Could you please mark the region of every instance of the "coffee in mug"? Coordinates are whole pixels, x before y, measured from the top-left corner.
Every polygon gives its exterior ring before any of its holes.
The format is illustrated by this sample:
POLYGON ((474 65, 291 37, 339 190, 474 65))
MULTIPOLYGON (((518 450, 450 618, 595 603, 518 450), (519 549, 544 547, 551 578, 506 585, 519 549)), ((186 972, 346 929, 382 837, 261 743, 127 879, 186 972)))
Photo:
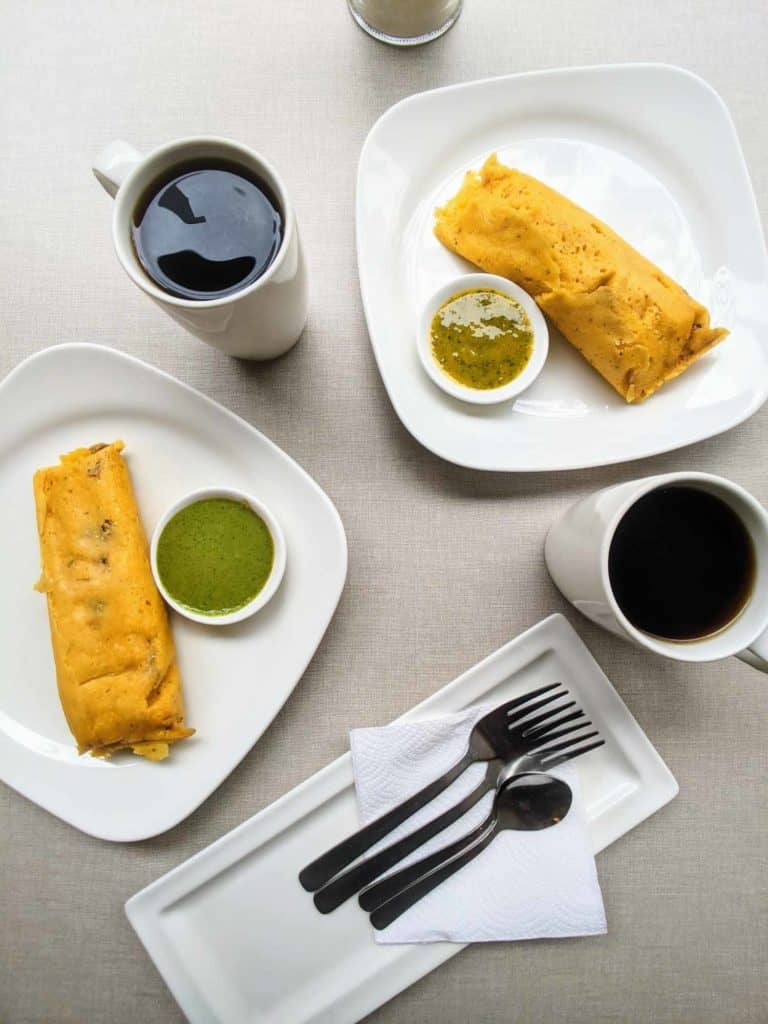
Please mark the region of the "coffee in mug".
POLYGON ((243 165, 231 162, 207 160, 190 162, 173 167, 150 184, 139 199, 132 216, 131 235, 137 257, 145 273, 168 294, 188 300, 204 301, 230 295, 258 280, 274 260, 282 242, 283 216, 273 191, 243 165))
POLYGON ((624 513, 613 534, 608 555, 609 581, 619 608, 636 628, 665 639, 681 642, 696 640, 715 634, 735 620, 748 602, 753 589, 756 561, 754 547, 748 531, 738 514, 717 495, 691 486, 672 485, 657 488, 643 495, 624 513))

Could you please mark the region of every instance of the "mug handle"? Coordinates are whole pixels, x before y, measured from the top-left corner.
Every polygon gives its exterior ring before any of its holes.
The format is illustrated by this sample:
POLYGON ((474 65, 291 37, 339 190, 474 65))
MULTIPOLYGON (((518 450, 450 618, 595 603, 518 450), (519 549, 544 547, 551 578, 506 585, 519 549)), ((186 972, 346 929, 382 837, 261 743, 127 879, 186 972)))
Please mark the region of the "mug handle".
POLYGON ((126 177, 142 159, 142 155, 133 147, 121 140, 117 140, 105 147, 95 158, 92 169, 96 178, 113 199, 126 177))
POLYGON ((758 670, 768 674, 768 629, 756 638, 750 646, 736 655, 741 660, 758 670))

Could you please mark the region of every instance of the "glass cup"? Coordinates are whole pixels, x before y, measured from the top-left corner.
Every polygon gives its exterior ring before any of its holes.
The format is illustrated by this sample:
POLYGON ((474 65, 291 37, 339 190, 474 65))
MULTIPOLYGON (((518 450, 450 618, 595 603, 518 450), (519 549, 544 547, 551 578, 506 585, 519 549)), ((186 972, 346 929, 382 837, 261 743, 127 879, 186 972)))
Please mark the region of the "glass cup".
POLYGON ((349 9, 357 24, 377 40, 396 46, 414 46, 430 42, 447 32, 457 20, 462 10, 463 0, 348 0, 349 9))

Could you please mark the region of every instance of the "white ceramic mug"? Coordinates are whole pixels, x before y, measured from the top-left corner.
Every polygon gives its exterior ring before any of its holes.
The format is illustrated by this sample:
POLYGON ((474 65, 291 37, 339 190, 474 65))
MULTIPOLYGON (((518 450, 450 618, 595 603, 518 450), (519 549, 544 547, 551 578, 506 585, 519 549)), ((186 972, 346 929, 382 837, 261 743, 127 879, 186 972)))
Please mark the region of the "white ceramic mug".
POLYGON ((169 143, 143 156, 125 142, 117 141, 106 147, 95 160, 93 170, 96 177, 115 201, 113 221, 113 239, 118 258, 130 278, 152 299, 192 334, 233 356, 250 359, 269 359, 283 354, 296 343, 305 326, 308 307, 307 275, 294 212, 283 183, 271 165, 262 157, 243 145, 221 137, 192 137, 169 143), (195 301, 173 296, 163 290, 146 274, 137 257, 131 238, 131 221, 135 208, 148 186, 180 163, 209 159, 235 162, 244 166, 266 183, 276 196, 284 219, 282 243, 273 261, 260 278, 231 295, 209 300, 195 301))
POLYGON ((641 479, 603 489, 575 504, 551 528, 545 541, 545 560, 552 578, 565 597, 588 618, 619 636, 655 653, 681 661, 704 662, 735 655, 761 671, 768 672, 768 513, 748 492, 730 481, 710 474, 678 472, 641 479), (610 584, 608 567, 609 551, 616 528, 626 512, 640 497, 657 488, 672 484, 699 488, 722 499, 738 514, 752 538, 756 561, 755 579, 752 594, 740 614, 717 633, 698 639, 682 642, 670 641, 649 634, 635 627, 621 611, 610 584))

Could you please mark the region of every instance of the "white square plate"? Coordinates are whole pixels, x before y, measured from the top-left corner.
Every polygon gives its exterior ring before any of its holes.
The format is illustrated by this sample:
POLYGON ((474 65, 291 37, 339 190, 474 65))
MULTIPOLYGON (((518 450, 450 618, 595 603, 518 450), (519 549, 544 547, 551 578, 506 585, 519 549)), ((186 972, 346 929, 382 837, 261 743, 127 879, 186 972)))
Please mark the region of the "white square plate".
POLYGON ((621 65, 523 74, 448 87, 409 97, 386 112, 372 128, 360 156, 357 190, 357 250, 361 288, 372 345, 388 394, 403 424, 425 447, 453 463, 485 470, 546 471, 615 463, 668 451, 724 431, 752 415, 768 396, 768 263, 756 202, 733 123, 723 101, 703 80, 683 70, 665 65, 621 65), (445 394, 426 376, 416 353, 415 332, 420 308, 434 290, 455 274, 477 269, 444 248, 433 235, 433 210, 457 191, 466 170, 477 167, 495 150, 503 161, 540 178, 596 214, 708 306, 714 323, 730 328, 732 336, 641 406, 629 406, 554 329, 548 362, 535 384, 512 402, 474 408, 445 394))
POLYGON ((7 543, 0 578, 0 772, 6 784, 83 831, 108 840, 135 841, 163 832, 185 818, 221 783, 262 734, 295 687, 320 642, 340 597, 347 568, 346 538, 338 513, 324 492, 292 459, 239 417, 157 369, 114 350, 91 345, 65 345, 45 350, 22 363, 0 386, 0 504, 7 543), (57 697, 45 599, 31 588, 39 574, 39 555, 32 490, 32 473, 72 448, 122 438, 145 528, 150 533, 162 513, 176 498, 193 489, 216 485, 237 487, 263 499, 282 524, 288 553, 285 577, 272 602, 251 619, 231 627, 212 628, 172 616, 189 724, 198 730, 194 737, 174 747, 167 761, 157 764, 124 753, 109 760, 78 757, 57 697))
MULTIPOLYGON (((321 916, 296 877, 304 864, 358 827, 351 758, 348 753, 260 813, 133 897, 126 905, 127 916, 191 1024, 350 1024, 367 1014, 462 949, 458 944, 378 945, 366 915, 353 900, 328 916, 321 916)), ((547 683, 561 679, 605 739, 607 745, 573 763, 582 785, 593 848, 597 852, 640 823, 679 792, 675 780, 573 628, 557 613, 531 628, 402 717, 421 721, 475 704, 499 703, 547 683)))

